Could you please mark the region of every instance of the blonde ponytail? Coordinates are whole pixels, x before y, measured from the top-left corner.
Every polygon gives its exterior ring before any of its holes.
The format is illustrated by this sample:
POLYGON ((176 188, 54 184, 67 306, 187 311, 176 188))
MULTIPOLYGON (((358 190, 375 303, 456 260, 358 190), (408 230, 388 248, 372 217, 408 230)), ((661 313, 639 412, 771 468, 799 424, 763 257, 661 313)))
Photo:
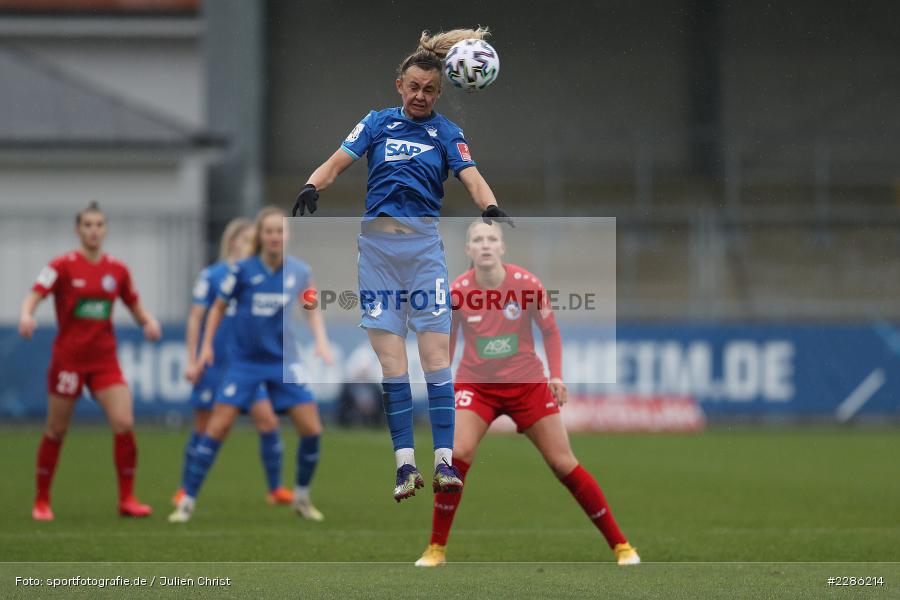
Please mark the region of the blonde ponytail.
POLYGON ((443 66, 442 62, 453 45, 460 41, 468 39, 483 39, 490 35, 488 27, 479 27, 475 29, 456 29, 431 35, 427 30, 422 32, 417 49, 403 60, 398 69, 398 77, 402 78, 404 74, 410 67, 415 66, 427 71, 432 70, 442 71, 443 66))
POLYGON ((479 27, 475 29, 456 29, 446 32, 440 32, 431 36, 427 30, 422 32, 419 42, 419 48, 433 52, 441 59, 445 58, 451 47, 461 41, 468 39, 484 39, 490 35, 488 27, 479 27))

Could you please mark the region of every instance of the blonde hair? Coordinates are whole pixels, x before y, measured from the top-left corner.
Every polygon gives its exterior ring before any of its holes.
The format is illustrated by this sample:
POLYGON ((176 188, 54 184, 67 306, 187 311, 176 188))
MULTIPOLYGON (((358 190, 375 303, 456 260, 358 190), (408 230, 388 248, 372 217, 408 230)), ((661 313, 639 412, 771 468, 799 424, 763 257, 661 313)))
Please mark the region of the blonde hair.
POLYGON ((246 218, 242 217, 238 217, 228 222, 220 239, 219 256, 220 261, 227 261, 231 254, 231 248, 236 239, 240 236, 243 231, 252 226, 253 222, 246 218))
POLYGON ((403 74, 412 66, 417 66, 425 70, 433 70, 442 71, 442 61, 454 44, 467 39, 484 39, 490 35, 489 28, 480 26, 475 29, 456 29, 431 35, 427 30, 422 32, 417 49, 403 60, 398 69, 398 77, 402 78, 403 74))
MULTIPOLYGON (((478 218, 471 222, 466 231, 466 238, 465 242, 467 246, 471 237, 471 232, 476 225, 483 224, 487 225, 482 218, 478 218)), ((488 225, 497 232, 502 242, 503 242, 503 228, 496 222, 488 225)), ((470 259, 469 268, 474 268, 474 261, 470 259)))
POLYGON ((252 254, 260 254, 262 247, 261 236, 262 226, 265 219, 276 214, 286 218, 286 212, 281 208, 274 206, 265 206, 258 213, 255 220, 255 231, 253 243, 253 249, 252 254))
POLYGON ((88 206, 79 211, 76 215, 75 221, 76 227, 80 225, 82 217, 88 213, 98 213, 105 216, 103 212, 100 208, 98 203, 96 200, 92 200, 88 205, 88 206))
POLYGON ((456 29, 446 32, 440 32, 434 35, 429 35, 427 30, 423 31, 420 37, 419 44, 419 48, 431 51, 443 59, 447 54, 452 46, 461 41, 468 39, 484 39, 490 35, 488 27, 479 27, 475 29, 456 29))
MULTIPOLYGON (((487 225, 481 217, 472 221, 468 227, 466 233, 466 244, 468 244, 471 236, 471 232, 474 227, 478 225, 483 224, 487 225)), ((495 222, 489 225, 498 232, 500 238, 503 239, 503 230, 498 223, 495 222)))

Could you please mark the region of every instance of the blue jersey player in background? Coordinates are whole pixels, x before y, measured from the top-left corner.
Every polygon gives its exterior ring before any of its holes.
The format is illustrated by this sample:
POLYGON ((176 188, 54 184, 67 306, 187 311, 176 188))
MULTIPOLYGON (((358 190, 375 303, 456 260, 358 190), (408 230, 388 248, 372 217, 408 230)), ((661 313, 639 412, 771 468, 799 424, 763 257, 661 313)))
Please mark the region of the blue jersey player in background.
MULTIPOLYGON (((217 392, 212 414, 188 464, 184 495, 169 520, 173 522, 187 522, 192 515, 197 495, 234 420, 253 403, 260 385, 264 386, 276 412, 288 414, 300 436, 293 504, 297 513, 304 518, 320 521, 325 517, 311 503, 310 485, 319 455, 319 441, 322 428, 317 405, 310 391, 303 385, 284 382, 284 371, 297 372, 301 367, 296 334, 286 316, 297 307, 296 300, 313 285, 308 264, 285 254, 284 211, 274 207, 266 207, 257 216, 253 255, 235 264, 230 273, 219 285, 218 296, 209 314, 198 363, 206 368, 216 365, 214 343, 215 335, 230 303, 234 301, 233 333, 235 341, 231 349, 227 370, 217 392)), ((312 309, 303 311, 316 342, 316 353, 329 364, 333 363, 321 311, 312 309)))
POLYGON ((362 322, 382 366, 384 407, 394 446, 397 470, 394 498, 398 501, 411 496, 425 483, 415 465, 412 404, 405 339, 410 328, 416 333, 421 363, 425 373, 435 454, 433 490, 459 493, 463 483, 452 461, 455 412, 449 349, 451 315, 446 261, 436 223, 444 194, 443 185, 450 171, 462 182, 488 224, 493 220, 513 223, 498 207, 492 191, 477 169, 460 127, 432 110, 441 93, 443 59, 456 41, 487 36, 487 29, 470 30, 459 29, 431 36, 423 32, 417 49, 401 63, 395 84, 403 106, 370 112, 351 132, 337 151, 312 173, 296 200, 294 215, 317 210, 318 192, 328 187, 344 170, 365 154, 368 164, 366 210, 359 239, 359 281, 362 322))
MULTIPOLYGON (((216 299, 220 283, 229 273, 232 265, 250 252, 253 236, 253 222, 245 218, 235 218, 227 224, 220 241, 220 260, 204 269, 197 278, 193 290, 192 304, 186 327, 186 346, 188 350, 188 365, 184 376, 192 382, 191 404, 194 414, 193 428, 185 448, 185 455, 180 487, 173 498, 173 504, 177 505, 184 493, 188 462, 195 450, 198 440, 205 431, 212 410, 215 394, 225 373, 230 351, 229 344, 233 343, 231 318, 233 311, 229 308, 216 334, 214 341, 214 353, 219 358, 215 366, 204 369, 198 364, 197 355, 207 312, 216 299)), ((261 386, 249 413, 260 435, 260 453, 266 476, 267 490, 267 501, 271 504, 291 504, 292 492, 281 485, 281 477, 283 448, 280 437, 278 420, 265 394, 265 389, 261 386)))

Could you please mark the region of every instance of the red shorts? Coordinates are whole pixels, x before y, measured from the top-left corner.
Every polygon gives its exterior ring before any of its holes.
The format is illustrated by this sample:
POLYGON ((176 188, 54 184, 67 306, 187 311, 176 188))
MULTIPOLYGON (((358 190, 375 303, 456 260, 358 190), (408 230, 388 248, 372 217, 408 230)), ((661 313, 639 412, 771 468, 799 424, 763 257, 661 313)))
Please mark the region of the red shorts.
POLYGON ((53 360, 48 371, 47 381, 48 393, 68 398, 76 399, 80 396, 84 385, 94 394, 99 391, 117 384, 128 385, 116 360, 87 368, 67 366, 64 362, 53 360))
POLYGON ((455 385, 455 406, 457 410, 471 410, 489 424, 502 415, 509 415, 516 425, 519 433, 523 432, 543 417, 559 413, 559 409, 546 381, 536 383, 508 384, 483 384, 461 383, 455 385))

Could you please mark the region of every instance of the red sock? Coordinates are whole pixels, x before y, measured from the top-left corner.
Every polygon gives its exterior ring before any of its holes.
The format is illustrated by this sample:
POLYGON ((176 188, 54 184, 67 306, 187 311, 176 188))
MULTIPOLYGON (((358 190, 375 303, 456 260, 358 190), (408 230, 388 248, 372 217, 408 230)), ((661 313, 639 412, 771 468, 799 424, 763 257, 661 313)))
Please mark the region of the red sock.
POLYGON ((137 459, 137 448, 133 432, 127 432, 114 435, 114 455, 116 468, 118 477, 119 496, 121 502, 133 495, 133 485, 137 459))
MULTIPOLYGON (((450 530, 456 511, 461 500, 462 493, 446 493, 440 492, 435 495, 432 532, 430 543, 435 544, 446 545, 450 530)), ((452 463, 459 471, 463 482, 470 465, 462 460, 454 458, 452 463)))
POLYGON ((36 485, 37 489, 36 500, 50 503, 50 489, 55 472, 62 443, 62 439, 53 439, 44 434, 40 442, 37 454, 36 477, 36 485))
POLYGON ((602 533, 611 548, 620 543, 624 543, 627 541, 614 519, 601 489, 594 477, 579 464, 566 476, 560 480, 569 490, 591 520, 602 533))

